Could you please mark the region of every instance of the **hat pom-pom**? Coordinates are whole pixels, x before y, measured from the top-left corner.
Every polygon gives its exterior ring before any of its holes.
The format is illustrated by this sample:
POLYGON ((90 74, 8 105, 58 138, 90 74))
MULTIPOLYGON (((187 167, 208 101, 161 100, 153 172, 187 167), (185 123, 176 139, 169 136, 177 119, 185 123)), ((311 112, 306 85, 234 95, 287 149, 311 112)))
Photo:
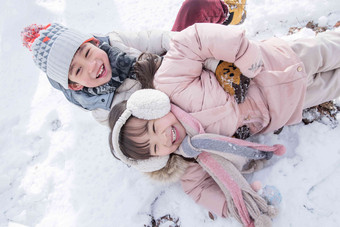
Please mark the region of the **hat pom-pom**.
POLYGON ((37 38, 41 35, 39 34, 40 30, 42 30, 47 28, 51 25, 50 24, 46 26, 33 24, 32 25, 25 27, 21 34, 23 45, 31 51, 31 47, 36 38, 37 38))
POLYGON ((255 227, 268 227, 272 226, 272 221, 267 215, 263 214, 260 215, 255 219, 254 224, 255 227))

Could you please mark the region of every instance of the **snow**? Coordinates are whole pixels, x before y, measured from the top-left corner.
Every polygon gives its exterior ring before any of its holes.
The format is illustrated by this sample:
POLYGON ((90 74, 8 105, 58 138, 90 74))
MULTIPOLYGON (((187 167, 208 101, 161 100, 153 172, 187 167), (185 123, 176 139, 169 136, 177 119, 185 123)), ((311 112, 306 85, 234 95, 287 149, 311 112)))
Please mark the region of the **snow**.
MULTIPOLYGON (((58 22, 85 32, 104 34, 113 30, 123 30, 136 31, 146 29, 157 29, 170 30, 183 0, 155 0, 109 0, 38 0, 32 1, 10 0, 2 0, 0 12, 0 73, 1 77, 0 126, 0 226, 18 227, 35 226, 151 226, 151 217, 158 219, 168 214, 181 226, 241 226, 235 220, 219 218, 214 221, 209 218, 207 211, 193 202, 181 189, 180 184, 164 185, 153 182, 135 170, 127 167, 112 157, 108 145, 108 129, 94 121, 90 112, 84 111, 67 102, 63 95, 50 86, 45 76, 33 63, 31 53, 21 46, 20 30, 31 23, 44 24, 58 22)), ((283 199, 280 208, 280 214, 273 220, 274 226, 340 226, 340 175, 340 127, 331 128, 326 119, 321 123, 317 122, 307 125, 300 124, 284 128, 280 135, 271 134, 257 136, 258 141, 269 144, 280 143, 287 147, 287 154, 282 157, 275 157, 269 162, 268 167, 253 175, 251 180, 260 180, 263 184, 274 185, 280 190, 283 199)), ((280 37, 287 34, 289 27, 303 27, 307 22, 312 20, 323 26, 333 26, 340 18, 340 1, 336 0, 259 0, 247 2, 247 19, 241 27, 246 29, 249 36, 255 39, 262 39, 274 36, 280 37)), ((315 35, 310 29, 302 29, 296 36, 315 35)), ((172 221, 165 221, 160 226, 176 225, 172 221)))

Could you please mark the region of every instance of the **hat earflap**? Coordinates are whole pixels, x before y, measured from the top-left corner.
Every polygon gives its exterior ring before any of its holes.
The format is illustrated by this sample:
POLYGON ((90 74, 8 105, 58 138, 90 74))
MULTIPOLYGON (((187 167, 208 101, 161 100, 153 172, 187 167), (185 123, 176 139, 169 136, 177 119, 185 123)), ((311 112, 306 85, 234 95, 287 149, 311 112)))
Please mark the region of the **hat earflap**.
POLYGON ((133 93, 130 97, 127 102, 127 109, 123 113, 115 124, 112 134, 112 140, 114 151, 117 157, 126 164, 130 165, 143 172, 151 172, 162 169, 167 163, 170 155, 164 156, 157 156, 149 158, 145 160, 137 160, 126 157, 122 152, 119 145, 119 137, 121 129, 126 122, 131 116, 131 115, 140 119, 149 120, 157 119, 162 117, 169 113, 171 108, 170 101, 167 95, 159 90, 151 89, 142 89, 133 93))

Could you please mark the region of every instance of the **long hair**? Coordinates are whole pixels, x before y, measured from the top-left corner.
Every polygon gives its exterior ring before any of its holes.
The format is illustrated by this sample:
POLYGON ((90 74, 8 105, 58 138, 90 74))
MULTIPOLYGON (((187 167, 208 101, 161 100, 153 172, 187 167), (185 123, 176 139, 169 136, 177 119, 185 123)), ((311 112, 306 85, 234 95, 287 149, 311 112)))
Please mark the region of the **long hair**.
MULTIPOLYGON (((118 141, 121 150, 125 156, 130 158, 137 159, 146 159, 151 157, 150 152, 150 146, 149 141, 145 141, 140 143, 135 142, 134 138, 142 136, 146 134, 148 130, 147 125, 148 121, 139 119, 145 124, 131 125, 130 120, 134 117, 130 117, 122 127, 120 133, 118 141)), ((138 58, 133 68, 133 73, 135 73, 137 80, 142 84, 142 89, 149 88, 154 88, 153 83, 154 76, 158 68, 157 61, 159 60, 159 56, 154 54, 148 53, 142 53, 138 58)), ((112 131, 115 124, 119 118, 126 109, 126 101, 116 104, 111 110, 109 114, 109 125, 110 129, 109 138, 109 143, 112 154, 117 158, 114 153, 112 142, 112 131)))
POLYGON ((154 88, 153 83, 154 76, 158 68, 156 62, 158 60, 159 56, 154 54, 148 53, 142 53, 138 58, 134 66, 133 71, 136 75, 138 82, 139 80, 142 85, 142 89, 147 88, 154 88))
MULTIPOLYGON (((141 159, 146 159, 151 157, 150 152, 150 146, 149 141, 140 142, 140 143, 134 141, 134 137, 135 138, 142 136, 146 134, 148 130, 147 126, 148 120, 141 120, 142 124, 132 125, 130 121, 135 117, 130 117, 122 127, 120 133, 118 141, 121 150, 123 154, 127 157, 138 160, 141 159)), ((120 159, 115 156, 112 141, 112 134, 113 128, 115 124, 119 118, 126 109, 126 101, 123 102, 116 104, 111 110, 109 114, 109 125, 110 129, 109 138, 108 137, 110 148, 112 153, 115 158, 120 159)))

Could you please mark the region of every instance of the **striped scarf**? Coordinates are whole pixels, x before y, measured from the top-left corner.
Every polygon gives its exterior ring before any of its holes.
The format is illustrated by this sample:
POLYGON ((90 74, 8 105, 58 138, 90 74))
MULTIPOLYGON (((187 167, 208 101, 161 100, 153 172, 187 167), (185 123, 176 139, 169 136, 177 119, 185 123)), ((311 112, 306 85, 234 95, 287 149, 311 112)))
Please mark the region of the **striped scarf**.
POLYGON ((196 158, 197 162, 207 171, 219 186, 224 193, 228 207, 228 216, 232 216, 245 226, 249 226, 264 227, 271 226, 271 217, 275 216, 277 212, 275 208, 267 203, 260 195, 253 190, 241 173, 256 171, 256 165, 267 159, 271 158, 273 154, 282 156, 285 152, 285 147, 281 145, 268 146, 234 138, 213 134, 205 133, 203 128, 199 121, 178 107, 172 104, 171 111, 182 124, 185 128, 188 135, 183 141, 179 149, 179 153, 185 157, 196 158), (244 169, 247 163, 253 163, 253 165, 249 165, 244 169))
POLYGON ((110 63, 112 71, 112 76, 111 80, 107 83, 103 85, 96 87, 92 88, 84 87, 83 91, 92 95, 99 95, 111 93, 115 92, 118 87, 123 83, 126 78, 136 79, 134 74, 131 73, 133 66, 136 61, 136 58, 128 55, 117 48, 111 46, 105 42, 100 42, 99 48, 106 52, 108 56, 110 63))

